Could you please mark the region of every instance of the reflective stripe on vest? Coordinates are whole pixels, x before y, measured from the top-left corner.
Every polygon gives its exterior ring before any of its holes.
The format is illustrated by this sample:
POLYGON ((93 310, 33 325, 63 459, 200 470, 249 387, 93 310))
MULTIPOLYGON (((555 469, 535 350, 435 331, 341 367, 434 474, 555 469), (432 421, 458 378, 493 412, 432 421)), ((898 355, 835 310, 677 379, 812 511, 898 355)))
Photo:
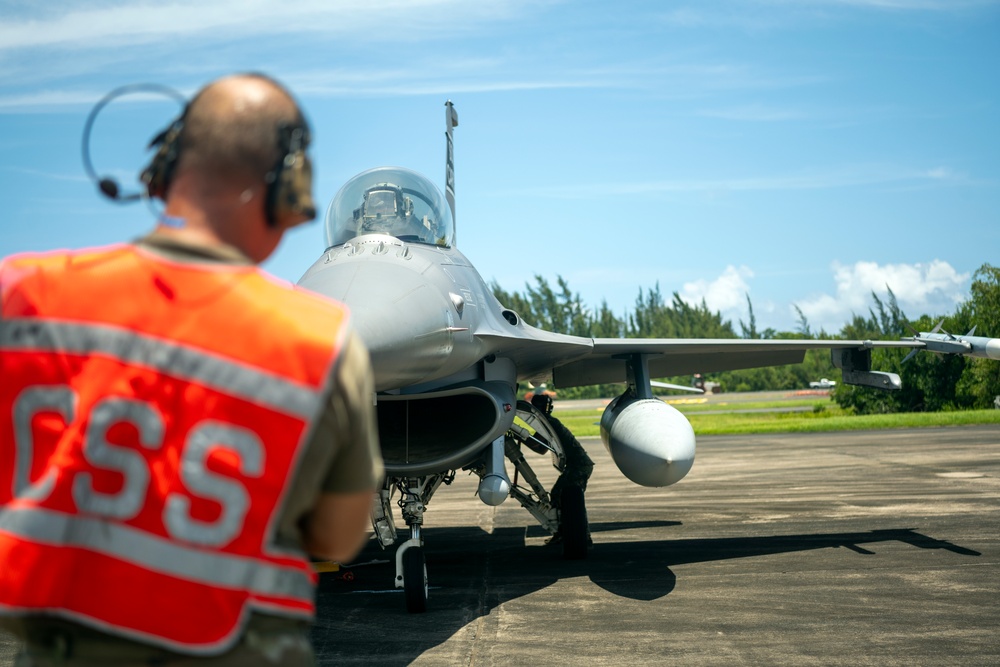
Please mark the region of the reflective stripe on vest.
POLYGON ((138 363, 171 375, 202 383, 211 383, 228 391, 303 418, 312 418, 320 405, 316 391, 275 374, 231 361, 212 354, 109 326, 28 319, 2 320, 0 328, 0 349, 11 351, 64 353, 88 355, 101 354, 116 358, 126 363, 138 363))
POLYGON ((255 562, 246 558, 191 548, 124 525, 110 523, 103 520, 63 514, 35 507, 8 509, 0 514, 0 530, 27 540, 62 547, 80 547, 118 557, 149 569, 215 586, 240 587, 267 596, 309 598, 313 595, 313 577, 296 569, 255 562))
POLYGON ((345 333, 346 311, 309 294, 277 285, 253 267, 174 264, 125 245, 102 250, 15 258, 0 265, 0 373, 0 584, 0 614, 56 614, 108 632, 194 654, 215 654, 231 646, 251 609, 303 619, 312 616, 314 575, 303 553, 282 551, 273 544, 280 508, 327 390, 326 385, 345 333))

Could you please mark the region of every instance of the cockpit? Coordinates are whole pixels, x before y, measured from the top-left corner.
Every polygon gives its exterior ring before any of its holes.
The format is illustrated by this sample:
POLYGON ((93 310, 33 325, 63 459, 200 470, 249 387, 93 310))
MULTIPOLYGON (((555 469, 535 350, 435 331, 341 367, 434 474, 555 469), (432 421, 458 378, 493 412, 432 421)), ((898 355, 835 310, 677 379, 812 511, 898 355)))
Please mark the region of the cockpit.
POLYGON ((334 197, 327 211, 325 222, 326 238, 328 247, 340 245, 356 237, 368 234, 388 234, 403 241, 451 247, 454 237, 454 224, 449 206, 438 188, 425 177, 408 169, 393 167, 381 167, 363 172, 349 180, 334 197))

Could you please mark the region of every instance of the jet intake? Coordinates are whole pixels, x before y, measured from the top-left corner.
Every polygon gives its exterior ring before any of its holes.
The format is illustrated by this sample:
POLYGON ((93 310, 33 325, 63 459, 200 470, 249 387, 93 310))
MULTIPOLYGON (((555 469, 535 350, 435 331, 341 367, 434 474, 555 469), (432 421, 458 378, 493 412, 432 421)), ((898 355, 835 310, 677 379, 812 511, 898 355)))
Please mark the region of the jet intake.
POLYGON ((504 382, 482 382, 477 384, 440 391, 407 395, 378 395, 377 411, 381 448, 388 475, 397 477, 418 476, 462 467, 474 459, 495 440, 504 434, 513 422, 515 412, 512 408, 516 401, 512 387, 504 382))
POLYGON ((611 402, 602 414, 600 429, 603 443, 621 472, 634 483, 650 487, 661 487, 674 484, 685 476, 693 465, 695 453, 695 436, 691 424, 678 410, 656 398, 637 399, 626 393, 611 402))

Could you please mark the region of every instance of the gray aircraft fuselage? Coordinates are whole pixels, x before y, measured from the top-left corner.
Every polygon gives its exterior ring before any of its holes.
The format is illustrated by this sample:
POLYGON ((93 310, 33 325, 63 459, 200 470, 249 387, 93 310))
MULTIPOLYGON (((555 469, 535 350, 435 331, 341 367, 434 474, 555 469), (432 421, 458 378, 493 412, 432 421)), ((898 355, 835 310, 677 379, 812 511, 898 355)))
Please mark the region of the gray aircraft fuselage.
MULTIPOLYGON (((565 359, 567 337, 557 337, 523 323, 517 315, 500 304, 468 260, 458 249, 402 240, 387 234, 365 234, 326 251, 304 275, 298 284, 347 304, 351 312, 351 322, 370 352, 378 395, 379 430, 388 473, 395 476, 428 474, 465 465, 510 428, 515 415, 517 382, 544 372, 556 348, 565 359)), ((590 340, 578 338, 579 356, 590 351, 590 340)))
POLYGON ((404 389, 436 382, 470 369, 495 351, 474 334, 492 332, 502 336, 512 328, 502 316, 502 308, 467 259, 457 249, 407 242, 386 234, 369 234, 328 250, 305 274, 298 284, 347 304, 351 311, 351 321, 371 352, 377 391, 404 389))

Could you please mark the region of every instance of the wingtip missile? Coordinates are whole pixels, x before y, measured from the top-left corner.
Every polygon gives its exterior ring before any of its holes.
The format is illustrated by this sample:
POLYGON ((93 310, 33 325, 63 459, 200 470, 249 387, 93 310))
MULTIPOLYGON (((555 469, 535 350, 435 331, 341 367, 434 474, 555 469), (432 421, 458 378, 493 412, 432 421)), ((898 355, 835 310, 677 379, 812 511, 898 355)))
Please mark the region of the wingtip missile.
POLYGON ((945 331, 941 327, 943 320, 930 332, 919 332, 914 336, 906 339, 922 344, 909 353, 904 361, 910 358, 921 349, 942 354, 957 354, 979 358, 984 358, 1000 360, 1000 338, 994 338, 972 335, 976 329, 975 325, 965 336, 956 336, 945 331))

